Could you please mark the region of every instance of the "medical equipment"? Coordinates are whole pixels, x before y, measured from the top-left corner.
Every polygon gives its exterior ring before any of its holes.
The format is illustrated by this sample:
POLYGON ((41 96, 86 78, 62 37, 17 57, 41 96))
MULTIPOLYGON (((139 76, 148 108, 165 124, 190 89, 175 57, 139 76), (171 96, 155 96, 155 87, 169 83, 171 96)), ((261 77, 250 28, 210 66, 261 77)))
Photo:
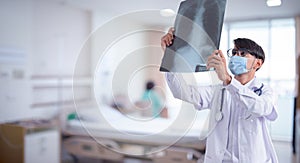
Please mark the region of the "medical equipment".
POLYGON ((188 72, 207 71, 206 62, 212 51, 219 48, 221 33, 222 29, 225 10, 227 0, 186 0, 181 2, 179 6, 178 11, 174 25, 175 30, 174 32, 175 38, 174 36, 173 44, 167 47, 161 64, 160 71, 169 72, 188 72))
MULTIPOLYGON (((224 99, 225 88, 222 88, 221 101, 220 109, 219 110, 216 114, 215 118, 217 122, 221 121, 223 118, 223 111, 222 113, 223 109, 223 105, 224 99)), ((259 97, 262 93, 262 89, 264 86, 263 82, 261 86, 262 87, 253 90, 255 94, 256 93, 259 97)))
POLYGON ((223 106, 224 98, 225 88, 222 88, 221 103, 220 107, 219 112, 216 113, 216 117, 215 117, 217 122, 221 121, 223 118, 223 114, 222 109, 223 111, 223 106))
POLYGON ((262 93, 262 89, 264 85, 263 82, 261 86, 261 87, 257 89, 254 90, 254 94, 255 92, 259 97, 262 93))

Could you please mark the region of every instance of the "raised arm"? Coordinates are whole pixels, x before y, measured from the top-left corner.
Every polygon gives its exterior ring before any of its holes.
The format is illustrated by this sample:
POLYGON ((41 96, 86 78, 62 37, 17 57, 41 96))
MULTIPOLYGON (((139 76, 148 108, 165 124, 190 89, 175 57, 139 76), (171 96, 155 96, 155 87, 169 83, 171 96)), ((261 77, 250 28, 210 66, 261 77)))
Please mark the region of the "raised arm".
POLYGON ((196 109, 201 110, 199 109, 210 108, 211 104, 212 96, 213 92, 212 87, 208 86, 199 87, 197 86, 188 85, 183 78, 181 74, 176 74, 168 72, 165 76, 169 87, 174 97, 190 103, 194 105, 196 109))
POLYGON ((267 86, 265 86, 262 90, 262 94, 259 96, 250 89, 246 87, 241 84, 236 79, 232 79, 231 83, 225 88, 233 95, 237 96, 241 103, 247 110, 249 114, 248 117, 249 119, 251 116, 258 117, 265 117, 269 119, 270 120, 275 120, 277 117, 277 113, 276 108, 274 103, 275 99, 274 94, 271 88, 267 86))

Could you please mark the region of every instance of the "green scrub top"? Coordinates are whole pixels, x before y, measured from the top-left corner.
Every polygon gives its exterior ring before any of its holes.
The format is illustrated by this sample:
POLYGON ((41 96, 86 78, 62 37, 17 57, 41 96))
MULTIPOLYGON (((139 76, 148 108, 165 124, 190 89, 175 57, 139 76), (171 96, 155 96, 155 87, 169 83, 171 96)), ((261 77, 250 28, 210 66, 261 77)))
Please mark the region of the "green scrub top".
POLYGON ((142 100, 146 100, 151 102, 152 112, 152 116, 155 117, 160 117, 160 112, 162 108, 162 103, 161 98, 155 91, 151 90, 146 90, 143 95, 142 98, 142 100))

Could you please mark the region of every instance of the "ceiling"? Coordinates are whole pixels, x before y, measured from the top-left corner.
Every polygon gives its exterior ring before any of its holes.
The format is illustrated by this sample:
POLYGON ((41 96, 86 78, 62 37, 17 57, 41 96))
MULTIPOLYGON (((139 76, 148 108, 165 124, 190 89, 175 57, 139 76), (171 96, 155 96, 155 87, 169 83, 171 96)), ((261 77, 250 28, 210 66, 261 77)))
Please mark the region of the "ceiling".
MULTIPOLYGON (((265 0, 227 0, 227 4, 225 14, 225 21, 251 20, 256 19, 277 18, 292 17, 300 14, 300 0, 282 0, 282 5, 278 7, 267 7, 265 0)), ((146 10, 153 9, 157 10, 169 8, 177 12, 179 4, 182 0, 60 0, 67 4, 88 10, 95 11, 108 15, 109 14, 113 16, 120 15, 131 12, 136 11, 146 10)), ((153 23, 158 21, 153 18, 149 17, 144 17, 140 20, 143 21, 153 23)))

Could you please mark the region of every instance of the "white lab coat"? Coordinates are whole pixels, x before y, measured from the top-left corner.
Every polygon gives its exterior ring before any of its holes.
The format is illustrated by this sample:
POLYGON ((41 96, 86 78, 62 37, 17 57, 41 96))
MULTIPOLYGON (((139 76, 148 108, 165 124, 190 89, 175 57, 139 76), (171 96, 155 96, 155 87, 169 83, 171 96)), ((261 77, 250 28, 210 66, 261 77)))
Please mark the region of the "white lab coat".
POLYGON ((253 90, 261 87, 262 83, 255 78, 245 85, 243 85, 235 79, 233 78, 230 84, 226 86, 221 85, 200 87, 187 85, 183 78, 179 75, 176 75, 172 73, 166 73, 167 82, 174 97, 188 102, 194 104, 195 108, 200 110, 207 108, 211 108, 210 126, 214 128, 208 136, 206 144, 206 152, 204 162, 207 163, 221 163, 225 158, 225 152, 229 153, 233 152, 238 159, 236 162, 243 163, 277 163, 278 161, 269 133, 267 126, 267 121, 274 121, 277 117, 277 112, 274 103, 274 96, 270 87, 264 85, 262 89, 262 95, 258 96, 253 90), (221 88, 225 88, 223 104, 223 119, 217 123, 215 116, 219 111, 221 103, 221 88), (230 142, 230 149, 228 146, 227 142, 230 142))

